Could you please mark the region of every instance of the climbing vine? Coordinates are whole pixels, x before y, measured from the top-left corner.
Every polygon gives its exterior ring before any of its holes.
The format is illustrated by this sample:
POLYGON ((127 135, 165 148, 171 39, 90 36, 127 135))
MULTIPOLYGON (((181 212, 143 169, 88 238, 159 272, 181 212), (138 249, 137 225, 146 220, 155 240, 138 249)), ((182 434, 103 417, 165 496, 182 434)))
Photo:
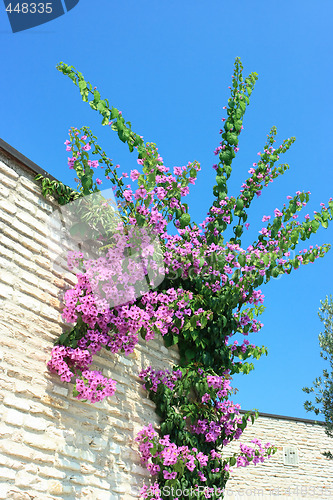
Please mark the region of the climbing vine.
POLYGON ((63 184, 62 182, 56 180, 52 180, 47 177, 45 177, 41 174, 38 174, 34 179, 41 182, 42 193, 44 197, 53 196, 60 205, 64 205, 71 202, 80 197, 80 193, 63 184))
POLYGON ((309 193, 299 191, 271 215, 262 218, 268 224, 260 230, 258 238, 245 249, 241 247, 244 228, 248 229, 248 209, 264 188, 289 168, 287 164, 277 164, 281 154, 288 150, 295 139, 291 137, 275 148, 277 128, 272 128, 257 162, 253 164, 238 196, 229 196, 227 186, 243 126, 243 120, 257 77, 255 72, 244 78, 241 61, 236 58, 230 96, 222 120, 221 141, 215 152, 219 162, 212 166, 216 171, 216 183, 213 187, 214 201, 201 225, 192 221, 185 199, 198 176, 200 165, 195 161, 171 170, 164 163, 155 144, 144 142, 141 136, 132 131, 131 124, 73 67, 60 63, 57 68, 78 86, 83 100, 102 115, 102 125, 109 125, 137 156, 138 168, 118 175, 119 165, 114 165, 88 127, 71 129, 66 145, 69 167, 76 172, 77 191, 42 178, 43 194, 54 194, 60 203, 79 202, 80 221, 71 231, 95 238, 97 259, 87 258, 81 248, 75 248, 69 256, 69 265, 77 272, 77 284, 65 293, 63 317, 73 328, 61 335, 52 351, 48 367, 66 382, 74 381, 74 393, 77 398, 96 402, 115 393, 116 382, 91 369, 93 355, 102 349, 127 354, 134 350, 140 335, 147 341, 161 334, 167 347, 178 345, 180 363, 169 371, 157 371, 149 365, 139 375, 154 404, 162 425, 156 430, 150 424, 141 431, 137 438, 142 463, 149 471, 154 481, 142 488, 141 497, 150 499, 179 498, 186 489, 188 498, 221 498, 232 467, 260 463, 277 451, 273 445, 255 440, 250 445, 240 444, 239 453, 228 453, 228 445, 234 440, 239 440, 248 423, 259 415, 252 412, 241 414, 239 405, 233 403, 231 381, 235 373, 249 373, 254 367, 252 361, 267 353, 266 347, 251 344, 247 337, 263 326, 258 318, 264 309, 261 285, 282 274, 290 274, 293 270, 322 256, 328 251, 329 245, 310 247, 291 258, 291 251, 331 220, 333 213, 333 199, 311 218, 306 214, 303 221, 298 221, 298 213, 309 201, 309 193), (98 169, 112 185, 116 198, 116 210, 99 194, 103 181, 94 175, 98 169), (226 241, 223 234, 230 226, 234 235, 226 241), (176 234, 167 233, 171 223, 176 227, 176 234), (243 334, 243 341, 232 340, 235 334, 243 334), (96 195, 93 205, 82 202, 96 195))

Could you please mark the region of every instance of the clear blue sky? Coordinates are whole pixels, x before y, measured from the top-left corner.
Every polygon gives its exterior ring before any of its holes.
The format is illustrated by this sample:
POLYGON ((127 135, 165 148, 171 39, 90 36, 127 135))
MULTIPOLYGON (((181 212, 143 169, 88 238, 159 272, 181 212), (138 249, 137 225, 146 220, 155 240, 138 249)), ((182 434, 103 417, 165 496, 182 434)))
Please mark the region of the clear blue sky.
MULTIPOLYGON (((332 35, 333 3, 329 0, 317 2, 305 0, 263 2, 258 0, 230 2, 222 0, 140 1, 80 0, 79 4, 67 14, 40 27, 13 34, 2 3, 0 7, 0 43, 2 59, 0 137, 59 179, 73 185, 63 144, 70 126, 90 125, 111 157, 127 171, 136 167, 135 158, 108 127, 101 127, 98 115, 81 101, 77 88, 54 68, 61 60, 76 67, 132 122, 133 129, 148 141, 156 142, 167 166, 181 166, 194 159, 201 161, 202 171, 189 199, 194 220, 201 223, 212 200, 214 149, 218 146, 223 108, 227 101, 235 56, 241 57, 246 73, 255 71, 260 75, 245 120, 239 150, 228 191, 236 195, 263 145, 270 127, 275 124, 278 129, 278 142, 295 134, 297 141, 285 158, 292 168, 267 188, 252 210, 246 244, 256 239, 263 215, 269 215, 297 190, 310 190, 312 194, 306 213, 311 214, 333 195, 331 119, 333 115, 332 86, 332 65, 333 39, 332 35)), ((325 257, 263 287, 266 309, 262 318, 265 327, 251 339, 255 344, 268 346, 269 356, 255 362, 255 371, 249 375, 236 377, 233 384, 239 388, 237 399, 245 409, 256 408, 263 412, 310 418, 315 418, 302 408, 306 395, 301 389, 320 374, 324 365, 319 356, 318 337, 321 327, 317 314, 321 299, 333 292, 333 249, 325 257)), ((311 243, 333 242, 333 225, 326 230, 321 229, 311 243)))

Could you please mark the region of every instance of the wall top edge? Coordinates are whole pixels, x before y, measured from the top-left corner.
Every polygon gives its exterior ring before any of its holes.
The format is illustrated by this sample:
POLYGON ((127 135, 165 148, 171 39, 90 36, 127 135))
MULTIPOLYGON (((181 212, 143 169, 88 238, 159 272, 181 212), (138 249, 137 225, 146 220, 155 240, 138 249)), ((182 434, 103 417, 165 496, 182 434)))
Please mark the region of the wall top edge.
POLYGON ((2 139, 0 137, 0 149, 3 153, 16 161, 22 165, 26 169, 36 175, 39 174, 44 175, 42 176, 47 177, 51 180, 59 181, 56 178, 43 169, 14 148, 2 139))
MULTIPOLYGON (((274 414, 259 412, 258 411, 259 417, 263 417, 275 419, 280 419, 284 420, 300 422, 310 424, 325 425, 325 422, 320 420, 308 419, 299 417, 295 417, 283 415, 274 414)), ((239 410, 241 414, 245 414, 249 410, 239 410)))

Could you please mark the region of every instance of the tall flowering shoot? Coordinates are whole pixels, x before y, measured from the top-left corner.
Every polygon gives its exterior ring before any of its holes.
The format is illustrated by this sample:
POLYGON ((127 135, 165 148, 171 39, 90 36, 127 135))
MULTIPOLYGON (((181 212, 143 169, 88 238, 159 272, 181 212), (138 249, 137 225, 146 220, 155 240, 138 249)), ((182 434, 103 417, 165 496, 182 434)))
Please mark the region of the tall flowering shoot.
MULTIPOLYGON (((178 344, 179 364, 168 371, 148 366, 139 375, 156 408, 161 424, 158 430, 150 424, 139 433, 137 440, 142 463, 150 472, 153 481, 141 490, 142 499, 177 498, 176 491, 191 488, 193 498, 221 498, 232 468, 260 463, 275 452, 274 446, 256 440, 249 444, 240 443, 238 454, 227 452, 231 441, 240 439, 248 423, 256 418, 257 413, 241 414, 239 406, 232 401, 231 378, 236 373, 249 373, 254 367, 252 361, 267 353, 266 348, 252 343, 247 337, 263 328, 259 316, 263 311, 264 296, 260 287, 272 278, 285 274, 324 255, 330 245, 310 247, 291 257, 300 239, 304 241, 332 219, 333 199, 311 218, 308 214, 301 222, 297 213, 309 202, 309 192, 298 192, 288 198, 287 203, 262 219, 266 224, 250 246, 242 248, 243 229, 248 227, 248 211, 252 203, 268 185, 289 168, 287 164, 278 164, 279 157, 291 147, 294 137, 275 147, 277 128, 271 129, 257 161, 253 163, 237 197, 229 196, 227 186, 232 170, 232 163, 239 149, 239 137, 243 128, 243 120, 257 77, 255 72, 244 79, 241 61, 236 58, 230 97, 222 119, 221 140, 215 151, 218 162, 213 165, 217 178, 213 190, 214 200, 204 220, 199 224, 191 220, 188 206, 184 201, 200 170, 200 165, 195 161, 171 169, 165 165, 156 145, 144 142, 141 136, 132 131, 131 124, 73 67, 60 63, 57 68, 78 86, 83 100, 102 115, 102 125, 109 126, 137 157, 137 165, 128 172, 118 173, 118 168, 102 149, 89 128, 71 129, 67 145, 69 167, 76 171, 78 188, 69 192, 59 188, 59 203, 77 200, 75 233, 82 232, 91 243, 89 256, 85 255, 83 242, 70 257, 72 268, 77 270, 77 284, 65 294, 64 319, 75 326, 59 338, 48 367, 65 381, 76 380, 75 397, 96 401, 112 395, 116 389, 114 382, 91 369, 94 354, 103 348, 126 355, 134 350, 140 335, 147 341, 161 334, 167 347, 178 344), (110 181, 115 196, 113 211, 100 190, 105 181, 110 181), (232 236, 228 241, 222 234, 231 227, 232 236), (93 203, 81 207, 93 195, 93 203), (172 223, 176 228, 171 235, 168 231, 172 223), (242 341, 234 340, 236 333, 242 341)), ((51 191, 50 182, 43 180, 44 193, 51 191)))

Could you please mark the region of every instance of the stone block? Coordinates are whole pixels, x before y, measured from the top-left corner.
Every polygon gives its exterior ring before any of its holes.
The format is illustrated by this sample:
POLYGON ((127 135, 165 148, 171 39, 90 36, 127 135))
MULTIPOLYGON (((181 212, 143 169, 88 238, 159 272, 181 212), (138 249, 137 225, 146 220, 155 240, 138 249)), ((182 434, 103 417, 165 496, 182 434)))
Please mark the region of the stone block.
POLYGON ((23 425, 29 429, 35 430, 38 431, 45 431, 47 427, 47 422, 44 418, 40 417, 36 417, 29 415, 25 415, 23 421, 23 425))
POLYGON ((29 411, 30 407, 30 402, 26 399, 14 397, 16 396, 9 394, 7 394, 4 399, 3 403, 8 406, 11 407, 16 408, 20 410, 27 411, 29 411))

